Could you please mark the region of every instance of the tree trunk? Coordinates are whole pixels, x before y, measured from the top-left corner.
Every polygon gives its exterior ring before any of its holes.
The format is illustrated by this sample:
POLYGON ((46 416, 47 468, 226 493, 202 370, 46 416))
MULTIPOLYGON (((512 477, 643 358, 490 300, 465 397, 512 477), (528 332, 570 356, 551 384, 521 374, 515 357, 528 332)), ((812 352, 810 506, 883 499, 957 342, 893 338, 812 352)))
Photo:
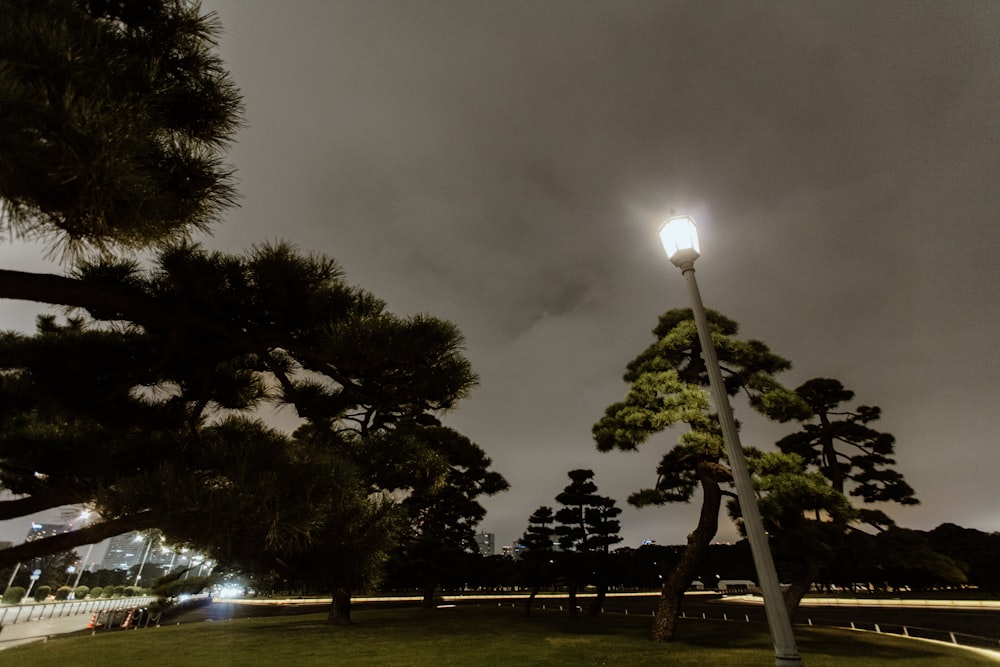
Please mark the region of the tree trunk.
POLYGON ((605 583, 600 583, 597 585, 596 596, 589 607, 588 612, 589 615, 594 616, 600 615, 603 609, 608 589, 608 585, 605 583))
POLYGON ((832 428, 827 414, 822 412, 817 416, 819 416, 821 427, 821 441, 822 445, 823 459, 826 469, 827 475, 831 482, 831 486, 840 493, 844 493, 844 475, 840 468, 838 453, 836 449, 832 434, 832 428))
POLYGON ((813 560, 809 560, 798 574, 792 578, 790 586, 786 589, 782 593, 789 618, 791 619, 796 612, 804 595, 809 591, 811 585, 815 580, 821 570, 822 565, 820 561, 813 560))
POLYGON ((722 493, 718 482, 706 463, 698 463, 698 474, 704 495, 697 527, 688 537, 687 543, 680 560, 671 572, 664 584, 652 629, 652 640, 659 642, 671 642, 675 639, 676 628, 684 594, 694 579, 698 569, 712 539, 717 532, 719 511, 721 506, 722 493))
POLYGON ((569 608, 570 614, 574 619, 578 617, 576 598, 578 589, 578 585, 574 583, 568 586, 568 592, 569 608))
POLYGON ((531 592, 529 596, 526 601, 524 614, 526 617, 530 615, 531 608, 534 601, 537 595, 540 590, 540 585, 536 585, 532 587, 531 592))
POLYGON ((435 599, 436 583, 429 583, 424 585, 422 605, 425 608, 434 608, 436 604, 435 599))
POLYGON ((328 625, 339 626, 346 626, 352 624, 351 617, 351 595, 349 590, 345 588, 336 588, 333 594, 331 607, 327 621, 328 625))

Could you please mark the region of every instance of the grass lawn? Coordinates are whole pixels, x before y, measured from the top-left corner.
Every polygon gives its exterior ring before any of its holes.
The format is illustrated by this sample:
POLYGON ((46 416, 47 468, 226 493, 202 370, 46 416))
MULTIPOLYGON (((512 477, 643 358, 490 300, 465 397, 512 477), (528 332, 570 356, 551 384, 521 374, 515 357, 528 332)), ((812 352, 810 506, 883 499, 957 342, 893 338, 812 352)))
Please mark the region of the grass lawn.
MULTIPOLYGON (((524 665, 614 665, 618 667, 637 665, 727 665, 771 667, 775 664, 769 637, 763 625, 692 620, 681 621, 677 642, 659 645, 648 641, 650 618, 609 614, 598 618, 583 617, 575 622, 562 612, 535 610, 530 618, 524 618, 519 607, 464 606, 445 609, 355 609, 352 627, 336 628, 325 626, 325 614, 232 620, 57 638, 46 642, 11 648, 0 652, 0 666, 35 667, 66 667, 86 664, 98 667, 165 667, 274 665, 284 667, 344 665, 404 665, 409 666, 474 665, 478 667, 524 665)), ((998 664, 985 657, 950 647, 890 637, 831 629, 796 627, 798 645, 807 667, 874 666, 939 667, 998 664)))

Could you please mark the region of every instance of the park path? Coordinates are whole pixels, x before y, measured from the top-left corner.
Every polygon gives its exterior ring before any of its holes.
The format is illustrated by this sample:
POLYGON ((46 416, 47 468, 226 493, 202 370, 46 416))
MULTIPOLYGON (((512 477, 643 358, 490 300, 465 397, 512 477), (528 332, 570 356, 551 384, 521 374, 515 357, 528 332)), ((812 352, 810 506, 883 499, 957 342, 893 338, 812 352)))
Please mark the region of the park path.
POLYGON ((49 636, 68 633, 86 629, 92 618, 92 614, 77 614, 79 615, 52 618, 10 625, 0 628, 0 650, 30 642, 46 640, 49 636))

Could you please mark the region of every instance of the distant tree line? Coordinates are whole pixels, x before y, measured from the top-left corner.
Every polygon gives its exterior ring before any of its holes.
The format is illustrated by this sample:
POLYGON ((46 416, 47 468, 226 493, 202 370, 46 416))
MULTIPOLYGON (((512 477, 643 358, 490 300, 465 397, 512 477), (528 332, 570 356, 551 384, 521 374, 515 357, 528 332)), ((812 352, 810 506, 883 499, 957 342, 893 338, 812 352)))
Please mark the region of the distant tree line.
MULTIPOLYGON (((990 533, 946 523, 928 532, 896 527, 873 536, 871 541, 847 550, 813 581, 815 592, 864 595, 932 592, 1000 596, 1000 533, 990 533)), ((472 550, 456 552, 439 584, 442 591, 450 594, 464 591, 481 592, 558 593, 565 596, 568 612, 571 589, 588 592, 586 608, 591 611, 601 584, 614 591, 659 591, 666 579, 681 561, 687 545, 646 544, 638 547, 619 547, 609 550, 599 577, 580 577, 580 568, 573 561, 581 552, 561 552, 556 542, 533 542, 530 534, 546 524, 554 529, 555 521, 540 521, 536 511, 515 548, 517 556, 484 556, 472 550)), ((753 560, 746 540, 733 543, 710 543, 693 579, 709 590, 716 589, 720 580, 757 580, 753 560)), ((403 558, 390 559, 382 587, 384 591, 416 593, 423 590, 422 562, 403 558)), ((777 564, 782 582, 787 582, 796 571, 794 564, 779 559, 777 564)))

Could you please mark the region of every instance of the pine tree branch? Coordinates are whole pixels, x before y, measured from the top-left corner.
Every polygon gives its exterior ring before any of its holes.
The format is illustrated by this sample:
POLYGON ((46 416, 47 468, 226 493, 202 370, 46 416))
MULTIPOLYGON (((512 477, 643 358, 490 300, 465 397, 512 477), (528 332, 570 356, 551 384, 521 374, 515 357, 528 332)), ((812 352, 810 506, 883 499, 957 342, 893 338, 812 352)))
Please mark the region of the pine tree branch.
POLYGON ((286 390, 293 389, 293 383, 268 352, 277 346, 263 344, 242 333, 193 312, 184 303, 168 303, 141 293, 109 285, 99 284, 61 276, 0 269, 0 298, 29 301, 84 309, 100 315, 101 319, 130 321, 140 325, 151 326, 174 331, 188 327, 205 331, 244 352, 259 355, 286 390))
POLYGON ((0 551, 0 567, 6 567, 38 557, 68 551, 76 547, 96 543, 108 538, 130 531, 150 529, 156 526, 155 514, 149 510, 140 513, 98 522, 81 529, 20 544, 0 551))
POLYGON ((37 513, 45 510, 67 505, 83 503, 90 500, 90 495, 71 492, 53 492, 42 494, 33 494, 29 496, 8 500, 0 501, 0 522, 19 518, 37 513))

